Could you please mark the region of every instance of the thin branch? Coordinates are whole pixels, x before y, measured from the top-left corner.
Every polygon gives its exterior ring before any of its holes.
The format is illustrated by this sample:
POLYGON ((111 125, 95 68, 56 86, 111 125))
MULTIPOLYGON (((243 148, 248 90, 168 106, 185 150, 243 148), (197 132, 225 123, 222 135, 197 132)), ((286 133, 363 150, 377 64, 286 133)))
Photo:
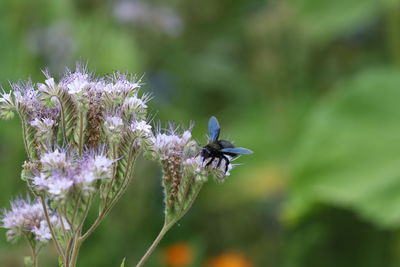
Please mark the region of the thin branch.
POLYGON ((146 252, 139 262, 136 266, 137 267, 141 267, 148 259, 160 242, 165 235, 168 231, 173 225, 176 221, 173 221, 173 222, 166 224, 164 224, 160 232, 156 238, 146 252))
POLYGON ((40 196, 40 197, 46 220, 48 224, 52 237, 56 247, 57 251, 61 257, 63 257, 65 263, 65 256, 57 239, 55 234, 54 229, 51 223, 47 208, 45 200, 43 196, 40 196))

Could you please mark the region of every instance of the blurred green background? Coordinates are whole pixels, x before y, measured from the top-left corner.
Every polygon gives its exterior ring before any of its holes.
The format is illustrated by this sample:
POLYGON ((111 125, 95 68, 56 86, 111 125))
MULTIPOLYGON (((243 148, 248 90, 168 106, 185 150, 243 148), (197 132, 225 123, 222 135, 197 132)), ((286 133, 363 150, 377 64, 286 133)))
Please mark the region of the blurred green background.
MULTIPOLYGON (((242 163, 222 185, 210 181, 200 194, 191 211, 167 235, 146 266, 168 266, 247 267, 252 266, 281 267, 387 267, 400 266, 400 2, 396 0, 211 0, 194 1, 102 0, 0 0, 0 84, 9 91, 8 83, 31 77, 34 82, 44 81, 40 70, 47 67, 55 77, 59 77, 65 66, 73 67, 76 61, 87 62, 90 69, 101 75, 118 69, 143 76, 144 90, 155 95, 150 108, 161 121, 171 120, 188 124, 190 120, 195 121, 194 135, 203 145, 206 141, 207 121, 212 114, 219 118, 222 128, 222 136, 255 151, 253 155, 240 158, 238 162, 242 163)), ((83 246, 77 266, 118 266, 125 256, 129 267, 138 261, 161 227, 163 210, 159 167, 143 159, 138 162, 136 175, 126 194, 110 215, 83 246)), ((10 199, 25 193, 26 188, 19 175, 25 157, 18 119, 0 122, 0 207, 8 207, 10 199)), ((30 254, 28 247, 23 241, 13 245, 6 242, 5 229, 0 229, 0 266, 23 266, 23 256, 30 254)), ((41 256, 42 266, 55 266, 56 252, 50 245, 41 256)))

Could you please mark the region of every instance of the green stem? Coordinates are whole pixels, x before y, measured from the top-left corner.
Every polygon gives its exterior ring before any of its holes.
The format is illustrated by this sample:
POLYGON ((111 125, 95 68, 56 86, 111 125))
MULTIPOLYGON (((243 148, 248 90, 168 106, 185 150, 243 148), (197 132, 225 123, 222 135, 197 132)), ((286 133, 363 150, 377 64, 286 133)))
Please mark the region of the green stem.
POLYGON ((79 207, 82 195, 81 193, 83 192, 79 191, 80 192, 76 195, 78 196, 76 201, 75 206, 74 212, 71 220, 71 228, 74 229, 74 225, 75 219, 77 215, 78 211, 78 207, 79 207))
POLYGON ((57 239, 52 225, 50 220, 46 205, 45 200, 43 196, 40 197, 42 204, 42 205, 47 223, 49 227, 52 237, 53 240, 55 244, 58 254, 62 257, 64 262, 65 262, 65 256, 57 239))
MULTIPOLYGON (((135 158, 132 158, 128 164, 127 175, 125 175, 124 180, 120 189, 110 201, 106 203, 103 209, 100 214, 96 219, 94 223, 91 226, 81 238, 83 240, 85 240, 98 226, 104 218, 117 202, 124 193, 125 192, 133 173, 133 166, 135 162, 135 158)), ((107 198, 105 199, 108 199, 108 195, 107 193, 107 198)))
POLYGON ((27 235, 25 235, 28 241, 30 249, 31 249, 32 261, 32 266, 34 267, 38 267, 38 256, 40 248, 37 249, 36 245, 34 241, 29 239, 27 235))
POLYGON ((26 139, 26 123, 23 116, 19 111, 18 113, 21 119, 22 129, 22 135, 25 149, 29 159, 32 160, 32 156, 29 149, 27 140, 26 139))
POLYGON ((61 98, 57 97, 58 101, 60 104, 61 113, 62 129, 64 141, 65 144, 67 141, 66 126, 65 115, 65 111, 63 103, 60 99, 61 98))
POLYGON ((174 224, 177 221, 173 221, 167 224, 165 222, 160 232, 156 238, 146 252, 139 262, 136 266, 136 267, 140 267, 144 265, 144 264, 148 259, 160 242, 165 235, 168 231, 174 224))
POLYGON ((65 258, 66 258, 65 266, 68 267, 69 265, 70 260, 71 256, 72 248, 74 243, 74 239, 75 235, 73 235, 68 242, 67 249, 66 247, 66 251, 65 255, 66 254, 65 258))
POLYGON ((84 117, 83 116, 83 112, 80 112, 79 115, 79 155, 82 156, 83 146, 83 130, 84 124, 83 126, 84 122, 83 124, 84 117))
POLYGON ((70 260, 70 264, 67 266, 65 267, 75 267, 76 265, 77 259, 79 252, 80 246, 82 245, 82 241, 79 236, 81 231, 79 230, 78 230, 75 235, 73 248, 70 260))

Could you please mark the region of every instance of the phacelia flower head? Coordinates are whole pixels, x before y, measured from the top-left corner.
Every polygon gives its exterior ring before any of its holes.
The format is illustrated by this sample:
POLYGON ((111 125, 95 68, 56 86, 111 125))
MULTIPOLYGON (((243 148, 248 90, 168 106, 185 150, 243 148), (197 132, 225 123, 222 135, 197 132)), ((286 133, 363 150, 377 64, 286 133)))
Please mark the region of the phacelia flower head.
POLYGON ((115 72, 114 74, 108 77, 108 83, 104 89, 108 94, 121 94, 128 95, 126 96, 132 95, 137 92, 137 91, 140 87, 140 82, 136 80, 135 79, 135 78, 127 74, 122 73, 118 72, 115 72))
POLYGON ((140 121, 133 121, 130 127, 130 130, 136 134, 137 136, 141 136, 143 137, 152 135, 152 126, 147 123, 146 121, 142 120, 140 121))
POLYGON ((183 156, 184 152, 189 150, 196 146, 195 140, 192 140, 191 129, 186 130, 181 133, 178 133, 178 130, 172 126, 170 126, 170 129, 163 132, 159 131, 152 139, 152 150, 154 151, 153 155, 157 158, 164 160, 173 155, 178 155, 181 157, 183 156))
POLYGON ((34 111, 41 106, 39 95, 38 91, 35 89, 33 84, 31 80, 26 81, 28 82, 23 82, 15 83, 11 84, 15 98, 17 104, 24 107, 25 108, 30 111, 34 111))
POLYGON ((3 90, 1 91, 0 92, 0 117, 4 119, 10 119, 14 117, 15 104, 14 101, 13 97, 11 93, 7 93, 3 90))
POLYGON ((112 177, 112 168, 115 161, 108 158, 105 154, 104 149, 99 152, 92 150, 88 150, 80 157, 76 156, 73 151, 68 152, 57 149, 52 152, 47 153, 42 155, 40 161, 42 165, 42 171, 40 172, 32 178, 32 183, 36 190, 47 194, 51 198, 57 200, 62 200, 67 198, 74 192, 80 191, 83 192, 89 191, 91 192, 95 190, 95 186, 94 181, 102 179, 108 179, 112 177))
POLYGON ((61 79, 60 85, 71 95, 86 94, 86 93, 90 86, 91 81, 91 77, 84 68, 78 65, 75 71, 74 72, 68 71, 62 80, 61 79))
POLYGON ((59 149, 55 149, 55 150, 51 152, 45 153, 41 156, 40 161, 42 165, 44 170, 61 169, 65 167, 67 163, 67 157, 66 152, 59 149))
POLYGON ((108 131, 112 132, 113 133, 120 133, 123 131, 124 123, 121 117, 119 116, 108 116, 105 118, 105 122, 104 125, 108 131))
MULTIPOLYGON (((11 210, 3 210, 3 213, 1 217, 2 227, 8 229, 7 233, 7 237, 9 241, 15 240, 21 236, 24 235, 39 242, 46 242, 51 239, 51 234, 44 213, 42 204, 39 200, 31 201, 28 197, 26 200, 19 198, 12 202, 11 203, 11 210)), ((55 222, 54 226, 59 226, 58 218, 55 213, 49 209, 51 219, 55 222)), ((68 225, 65 221, 65 228, 69 229, 68 225)))
POLYGON ((145 94, 140 97, 136 94, 135 95, 125 98, 122 108, 123 112, 129 116, 130 117, 132 117, 137 120, 143 120, 145 117, 147 113, 147 109, 148 107, 146 103, 151 99, 150 95, 146 94, 145 94))

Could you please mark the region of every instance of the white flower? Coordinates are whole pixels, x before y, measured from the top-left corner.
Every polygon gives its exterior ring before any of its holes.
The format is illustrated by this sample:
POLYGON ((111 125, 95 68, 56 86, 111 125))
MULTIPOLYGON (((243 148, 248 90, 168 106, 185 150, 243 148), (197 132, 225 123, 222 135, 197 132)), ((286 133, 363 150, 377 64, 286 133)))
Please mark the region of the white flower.
POLYGON ((44 220, 42 220, 39 225, 39 227, 35 226, 32 230, 32 231, 35 235, 36 240, 41 242, 45 242, 53 238, 52 237, 50 230, 46 221, 44 220))
POLYGON ((19 83, 13 84, 11 85, 14 91, 13 92, 15 99, 18 104, 22 105, 27 108, 31 111, 36 111, 43 106, 40 103, 38 91, 34 89, 34 87, 31 81, 30 80, 24 83, 19 83))
POLYGON ((46 132, 50 131, 51 128, 55 125, 55 121, 49 118, 45 118, 39 119, 40 118, 35 118, 34 120, 30 122, 30 125, 34 127, 38 128, 38 130, 42 132, 46 132))
POLYGON ((45 80, 45 84, 41 83, 38 83, 37 86, 39 90, 39 91, 46 92, 49 90, 47 89, 51 89, 55 88, 56 84, 55 83, 54 78, 50 78, 52 77, 49 78, 45 80))
POLYGON ((112 84, 106 84, 103 88, 104 92, 108 93, 109 94, 113 93, 114 91, 114 85, 112 84))
POLYGON ((196 145, 195 141, 191 139, 191 135, 190 130, 186 130, 181 134, 177 134, 175 129, 171 129, 168 134, 166 133, 159 133, 154 136, 150 138, 151 145, 153 152, 153 156, 162 160, 170 159, 178 157, 183 158, 184 152, 193 149, 196 145))
POLYGON ((106 119, 104 124, 107 129, 111 132, 122 132, 124 123, 123 122, 122 118, 118 116, 108 116, 106 119))
POLYGON ((123 79, 118 79, 115 83, 113 87, 114 87, 114 91, 121 92, 128 92, 139 87, 139 84, 135 82, 131 82, 127 80, 123 79))
POLYGON ((135 110, 140 108, 141 109, 146 109, 147 107, 147 106, 144 101, 136 96, 132 96, 125 99, 124 103, 124 107, 129 110, 135 110))
POLYGON ((93 183, 96 179, 96 177, 93 171, 84 169, 83 171, 76 176, 76 182, 80 184, 87 185, 89 185, 93 183))
POLYGON ((62 168, 66 163, 66 154, 65 152, 61 152, 57 149, 53 152, 45 153, 45 154, 41 156, 40 161, 42 163, 44 167, 48 169, 57 168, 62 168))
POLYGON ((82 76, 84 77, 78 77, 72 81, 67 85, 69 95, 70 94, 78 94, 82 92, 83 90, 88 88, 89 84, 89 83, 86 76, 82 76))
POLYGON ((156 150, 160 151, 171 150, 183 150, 187 143, 190 141, 191 135, 189 131, 185 131, 183 135, 181 136, 174 134, 158 134, 152 139, 153 141, 153 146, 156 150))
POLYGON ((44 173, 40 173, 40 175, 34 177, 32 182, 36 187, 39 190, 47 190, 48 188, 47 174, 46 176, 44 173))
POLYGON ((100 174, 103 173, 107 173, 111 171, 111 166, 112 168, 113 161, 102 155, 96 155, 93 162, 93 165, 95 172, 100 174))
MULTIPOLYGON (((45 242, 51 239, 51 235, 50 230, 47 223, 43 209, 42 203, 38 200, 31 202, 29 198, 26 200, 20 198, 11 203, 11 210, 4 210, 1 219, 2 223, 2 227, 8 229, 7 234, 8 238, 12 240, 18 237, 23 234, 32 233, 37 241, 41 242, 45 242)), ((53 224, 57 227, 59 227, 58 217, 55 212, 48 208, 49 215, 53 224)), ((69 225, 66 222, 65 226, 66 230, 70 229, 69 225)))
POLYGON ((1 95, 0 99, 0 103, 8 104, 9 105, 13 103, 11 96, 11 93, 4 93, 6 92, 0 94, 1 95))
POLYGON ((149 135, 152 133, 151 129, 152 129, 151 125, 147 124, 147 122, 142 120, 143 121, 134 121, 131 125, 131 130, 135 132, 140 132, 144 134, 149 135))
POLYGON ((66 194, 73 185, 73 181, 70 179, 66 177, 60 176, 52 176, 47 179, 48 183, 47 184, 47 189, 49 193, 55 196, 62 197, 66 194))

